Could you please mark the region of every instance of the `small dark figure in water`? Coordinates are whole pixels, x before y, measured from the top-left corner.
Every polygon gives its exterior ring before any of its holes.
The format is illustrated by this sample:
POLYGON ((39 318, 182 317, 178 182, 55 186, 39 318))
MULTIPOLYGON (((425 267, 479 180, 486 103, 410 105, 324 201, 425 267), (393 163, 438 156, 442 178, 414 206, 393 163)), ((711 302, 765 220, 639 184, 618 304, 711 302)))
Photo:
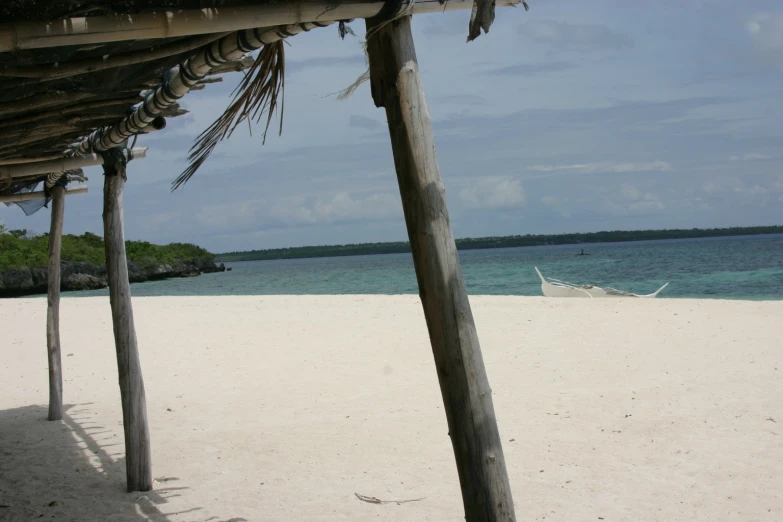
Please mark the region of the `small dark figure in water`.
POLYGON ((581 249, 581 253, 575 255, 579 256, 590 255, 592 254, 586 253, 585 254, 584 249, 581 249))

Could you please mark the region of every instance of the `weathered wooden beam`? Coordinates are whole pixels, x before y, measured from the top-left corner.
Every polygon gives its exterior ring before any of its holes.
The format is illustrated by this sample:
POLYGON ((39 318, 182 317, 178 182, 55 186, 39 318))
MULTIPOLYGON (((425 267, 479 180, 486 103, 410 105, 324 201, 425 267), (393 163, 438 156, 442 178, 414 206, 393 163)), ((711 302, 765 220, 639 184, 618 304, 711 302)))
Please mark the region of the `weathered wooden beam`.
POLYGON ((61 352, 59 324, 60 285, 61 279, 60 265, 65 198, 65 187, 56 184, 51 190, 51 221, 49 241, 47 312, 47 348, 49 371, 49 396, 48 421, 62 420, 63 410, 63 398, 61 352))
POLYGON ((67 116, 62 116, 43 121, 34 122, 15 126, 9 126, 8 130, 3 130, 0 125, 0 129, 5 141, 13 142, 20 137, 30 135, 36 135, 40 133, 48 133, 53 130, 60 129, 64 131, 78 130, 74 128, 80 126, 89 125, 91 129, 101 125, 111 124, 127 115, 127 106, 125 107, 117 107, 112 110, 104 110, 100 112, 93 112, 85 114, 75 114, 67 116))
POLYGON ((140 130, 139 134, 147 134, 161 130, 165 129, 167 125, 166 119, 162 116, 157 116, 150 124, 140 130))
MULTIPOLYGON (((71 135, 77 135, 94 130, 95 128, 112 125, 127 116, 127 108, 121 112, 101 114, 92 113, 73 116, 40 124, 30 124, 25 127, 17 128, 3 132, 3 136, 7 143, 0 146, 0 152, 5 152, 9 150, 17 150, 21 147, 40 142, 71 135)), ((138 133, 148 133, 165 128, 165 120, 163 116, 158 116, 148 125, 140 129, 138 133)), ((181 115, 177 110, 166 111, 174 117, 181 115)))
POLYGON ((143 89, 139 85, 130 85, 121 90, 117 89, 113 90, 109 87, 98 87, 93 91, 89 92, 79 91, 42 91, 38 92, 34 89, 26 88, 32 93, 22 98, 17 97, 5 102, 0 102, 0 116, 6 117, 5 121, 15 118, 21 119, 27 117, 29 113, 37 113, 45 109, 49 112, 65 110, 77 105, 108 100, 105 96, 109 95, 117 99, 122 99, 139 96, 139 91, 143 89))
POLYGON ((61 158, 63 154, 49 154, 51 155, 32 157, 18 157, 12 158, 0 159, 0 166, 17 165, 29 163, 34 163, 44 161, 55 160, 61 158))
POLYGON ((461 486, 466 521, 471 522, 507 522, 515 520, 514 507, 488 379, 452 232, 436 156, 431 121, 419 74, 409 15, 383 24, 367 23, 367 48, 369 57, 372 95, 377 107, 385 107, 402 202, 423 308, 433 352, 461 486))
POLYGON ((214 83, 218 83, 223 81, 223 76, 216 76, 214 77, 206 77, 199 81, 195 86, 191 88, 191 91, 203 90, 206 86, 208 84, 214 83))
POLYGON ((218 83, 223 82, 223 77, 221 76, 216 76, 212 77, 206 77, 199 81, 198 84, 203 85, 203 84, 218 83))
POLYGON ((190 111, 181 107, 178 103, 174 103, 165 108, 166 109, 161 110, 160 115, 166 118, 172 118, 179 117, 183 115, 188 114, 190 111))
POLYGON ((72 105, 62 109, 34 114, 28 116, 8 119, 0 121, 0 130, 2 130, 19 125, 45 120, 49 120, 76 112, 85 112, 97 108, 108 107, 118 105, 127 107, 133 105, 144 98, 137 93, 132 96, 120 99, 107 99, 72 105))
POLYGON ((18 100, 0 103, 0 116, 6 116, 12 114, 29 112, 42 109, 56 105, 74 103, 89 98, 94 97, 95 93, 75 92, 56 92, 52 93, 45 93, 28 97, 18 100))
POLYGON ((255 61, 253 57, 249 55, 237 59, 228 61, 211 69, 207 76, 211 76, 231 72, 240 72, 251 67, 255 61))
MULTIPOLYGON (((0 203, 5 203, 29 201, 37 199, 44 199, 48 195, 43 191, 35 191, 37 192, 32 192, 16 194, 12 194, 0 195, 0 203)), ((79 186, 64 190, 64 195, 68 195, 83 194, 88 192, 88 186, 79 186)))
POLYGON ((59 64, 56 69, 49 66, 34 66, 8 67, 0 70, 0 77, 11 77, 34 78, 39 81, 49 81, 61 78, 85 74, 108 69, 148 62, 188 52, 208 44, 227 35, 227 32, 197 36, 173 43, 132 52, 59 64))
MULTIPOLYGON (((267 2, 241 6, 195 9, 163 10, 152 10, 129 14, 112 13, 106 16, 74 17, 49 21, 23 21, 12 23, 0 24, 0 52, 71 45, 84 45, 141 39, 166 38, 226 31, 233 31, 309 22, 331 22, 348 19, 369 18, 377 15, 386 4, 384 0, 343 0, 337 3, 326 0, 296 0, 283 2, 267 2)), ((411 14, 434 13, 452 10, 469 10, 474 8, 474 0, 418 0, 414 2, 407 0, 401 6, 410 5, 411 14)), ((495 0, 492 5, 503 6, 515 6, 523 0, 495 0)))
MULTIPOLYGON (((40 174, 56 173, 83 167, 94 166, 103 164, 104 159, 102 155, 93 153, 71 157, 61 157, 57 159, 24 163, 20 164, 6 165, 0 167, 0 179, 21 177, 40 174)), ((147 147, 136 147, 124 152, 128 161, 146 157, 147 147)))
POLYGON ((126 176, 125 160, 114 148, 103 153, 104 158, 103 167, 105 177, 104 188, 104 208, 103 212, 105 255, 120 386, 126 455, 126 479, 128 492, 152 490, 151 456, 145 392, 137 344, 131 299, 124 236, 123 211, 123 193, 126 176))
POLYGON ((27 145, 49 140, 63 136, 80 132, 79 128, 65 124, 58 127, 52 127, 36 130, 36 132, 28 132, 20 131, 7 133, 8 141, 6 145, 0 145, 0 151, 4 152, 10 150, 16 150, 27 145))

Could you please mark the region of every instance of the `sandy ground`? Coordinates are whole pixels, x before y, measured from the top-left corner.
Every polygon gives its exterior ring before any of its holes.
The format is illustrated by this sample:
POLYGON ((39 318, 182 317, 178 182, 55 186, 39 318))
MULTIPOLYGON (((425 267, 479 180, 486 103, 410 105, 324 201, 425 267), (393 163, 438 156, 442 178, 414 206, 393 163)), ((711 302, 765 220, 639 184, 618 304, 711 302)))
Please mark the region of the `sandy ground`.
MULTIPOLYGON (((151 427, 155 490, 148 493, 125 494, 121 412, 108 299, 63 299, 61 310, 66 416, 63 422, 46 422, 45 299, 0 300, 0 520, 115 521, 442 521, 463 519, 458 480, 422 312, 417 297, 414 296, 135 298, 134 303, 151 427), (415 502, 371 504, 360 501, 354 493, 386 500, 424 499, 415 502)), ((781 521, 783 510, 783 302, 581 300, 508 297, 471 298, 490 380, 519 520, 580 521, 781 521)))

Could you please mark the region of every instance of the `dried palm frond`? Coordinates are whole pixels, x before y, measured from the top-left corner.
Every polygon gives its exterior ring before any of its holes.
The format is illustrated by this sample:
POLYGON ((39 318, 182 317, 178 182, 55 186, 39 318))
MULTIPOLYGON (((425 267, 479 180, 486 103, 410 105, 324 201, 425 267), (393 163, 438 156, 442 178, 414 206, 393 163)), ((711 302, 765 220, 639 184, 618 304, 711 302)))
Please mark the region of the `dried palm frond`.
POLYGON ((341 101, 345 100, 349 97, 364 83, 370 80, 370 73, 369 58, 367 46, 367 40, 365 39, 361 45, 363 54, 365 61, 365 71, 350 85, 346 88, 339 91, 337 99, 341 101))
POLYGON ((245 74, 243 79, 233 92, 234 98, 231 104, 213 124, 199 135, 195 144, 191 147, 188 159, 192 163, 178 177, 173 183, 172 192, 188 181, 205 161, 220 141, 229 137, 240 123, 249 118, 259 121, 266 111, 267 119, 262 142, 264 143, 272 118, 280 99, 280 120, 279 133, 282 134, 285 65, 284 56, 284 40, 278 40, 263 47, 252 65, 245 74))

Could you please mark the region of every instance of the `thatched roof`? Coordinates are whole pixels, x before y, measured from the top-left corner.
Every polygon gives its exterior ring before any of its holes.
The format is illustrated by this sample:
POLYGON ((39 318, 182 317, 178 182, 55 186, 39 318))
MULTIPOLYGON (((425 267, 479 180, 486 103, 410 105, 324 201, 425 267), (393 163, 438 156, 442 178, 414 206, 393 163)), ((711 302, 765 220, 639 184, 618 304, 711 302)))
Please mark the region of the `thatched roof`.
MULTIPOLYGON (((114 123, 129 113, 131 108, 142 100, 143 92, 161 83, 163 73, 177 65, 216 36, 201 34, 175 38, 130 40, 86 45, 60 46, 0 53, 0 134, 3 138, 0 144, 0 161, 13 158, 38 157, 61 153, 70 143, 99 127, 114 123), (66 68, 99 64, 109 58, 119 62, 122 57, 135 58, 138 62, 96 71, 57 77, 68 72, 66 68)), ((70 17, 136 13, 155 8, 189 8, 212 7, 227 4, 247 4, 246 0, 233 1, 165 0, 51 0, 12 0, 0 7, 0 18, 6 22, 55 20, 70 17)), ((185 114, 176 106, 166 116, 185 114)))
MULTIPOLYGON (((317 7, 326 13, 344 4, 355 11, 356 6, 381 5, 382 0, 81 0, 5 0, 0 5, 0 61, 0 195, 11 193, 23 182, 29 185, 42 181, 45 175, 23 179, 3 177, 2 166, 31 159, 60 157, 84 153, 85 138, 98 129, 108 129, 127 118, 147 95, 165 84, 167 77, 188 59, 222 37, 236 39, 238 33, 210 32, 210 13, 224 13, 232 9, 265 6, 289 11, 317 7), (162 12, 183 12, 195 9, 206 9, 193 16, 203 29, 194 33, 164 38, 148 37, 120 40, 124 26, 109 38, 98 38, 93 42, 21 45, 19 28, 26 25, 43 27, 50 21, 54 27, 67 26, 58 20, 80 17, 84 20, 104 20, 112 16, 130 26, 135 18, 162 12)), ((190 88, 195 90, 220 79, 213 75, 232 70, 250 69, 227 113, 201 136, 191 155, 191 165, 178 180, 178 184, 186 181, 206 158, 217 142, 227 136, 237 123, 249 117, 257 119, 272 112, 281 93, 284 68, 283 46, 261 40, 266 44, 254 60, 249 53, 211 70, 190 88)), ((494 16, 495 0, 475 0, 469 31, 469 40, 478 36, 480 26, 486 31, 494 16)), ((401 0, 386 0, 381 11, 394 14, 393 10, 420 8, 401 0)), ((159 112, 158 117, 173 117, 186 113, 177 103, 171 103, 159 112)), ((325 24, 306 24, 305 30, 336 22, 334 16, 325 24)), ((450 0, 465 8, 474 0, 450 0)), ((432 0, 421 0, 421 4, 438 5, 432 0)), ((522 0, 504 0, 506 5, 522 0)), ((288 36, 285 26, 281 38, 288 36)), ((341 21, 340 34, 344 35, 341 21)))
POLYGON ((283 3, 289 0, 47 0, 4 0, 0 10, 0 19, 5 21, 34 20, 52 20, 65 17, 117 14, 133 14, 160 8, 173 9, 194 9, 230 7, 263 3, 283 3))

